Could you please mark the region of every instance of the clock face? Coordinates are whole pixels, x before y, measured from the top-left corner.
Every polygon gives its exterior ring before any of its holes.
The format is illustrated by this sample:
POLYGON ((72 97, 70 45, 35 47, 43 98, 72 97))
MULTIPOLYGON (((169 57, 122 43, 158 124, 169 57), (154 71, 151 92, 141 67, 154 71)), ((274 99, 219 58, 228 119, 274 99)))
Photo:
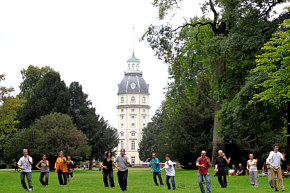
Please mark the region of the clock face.
POLYGON ((132 82, 130 86, 131 88, 133 90, 136 88, 136 84, 133 82, 133 84, 132 82))

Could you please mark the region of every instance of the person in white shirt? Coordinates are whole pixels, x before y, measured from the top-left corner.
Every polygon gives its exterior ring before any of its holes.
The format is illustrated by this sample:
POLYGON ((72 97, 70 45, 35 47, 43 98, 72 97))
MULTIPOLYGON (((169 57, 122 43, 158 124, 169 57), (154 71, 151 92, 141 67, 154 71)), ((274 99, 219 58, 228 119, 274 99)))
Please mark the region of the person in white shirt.
POLYGON ((285 190, 283 183, 282 175, 281 164, 281 160, 284 160, 285 162, 285 154, 278 151, 279 146, 276 143, 273 147, 274 151, 269 153, 271 154, 269 156, 267 159, 267 164, 271 165, 270 166, 271 176, 272 181, 273 179, 273 184, 276 192, 278 189, 277 178, 278 178, 280 186, 282 191, 286 191, 285 190))
POLYGON ((28 149, 23 149, 23 154, 24 156, 20 158, 18 162, 18 166, 21 170, 20 175, 21 183, 25 191, 29 191, 29 192, 33 190, 33 187, 31 178, 32 176, 31 171, 33 162, 32 157, 31 158, 28 154, 28 149), (25 175, 26 177, 28 182, 29 188, 28 190, 25 180, 25 175))
POLYGON ((176 188, 174 179, 175 175, 175 171, 173 162, 170 159, 170 155, 168 154, 167 153, 165 157, 166 161, 165 164, 163 168, 161 170, 165 169, 166 173, 166 177, 165 180, 169 190, 171 190, 171 187, 169 181, 170 178, 173 190, 177 189, 176 188))
POLYGON ((252 154, 250 154, 249 157, 250 158, 247 162, 247 169, 249 172, 249 177, 251 185, 256 186, 254 187, 258 187, 258 174, 257 163, 258 159, 254 159, 254 155, 252 154))

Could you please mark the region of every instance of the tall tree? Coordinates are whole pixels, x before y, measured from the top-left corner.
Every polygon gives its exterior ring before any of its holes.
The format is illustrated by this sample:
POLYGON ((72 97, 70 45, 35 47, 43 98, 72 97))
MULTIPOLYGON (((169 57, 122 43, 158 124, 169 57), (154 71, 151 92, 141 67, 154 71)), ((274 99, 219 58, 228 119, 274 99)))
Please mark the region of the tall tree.
POLYGON ((30 91, 25 98, 27 101, 21 109, 19 110, 18 117, 20 121, 19 128, 26 128, 30 126, 34 121, 42 116, 55 112, 64 113, 64 115, 67 111, 69 104, 68 94, 68 90, 65 84, 61 79, 59 72, 52 71, 47 73, 41 78, 39 80, 36 85, 32 87, 30 91))
MULTIPOLYGON (((265 52, 257 57, 257 67, 252 71, 257 72, 265 72, 267 78, 262 82, 256 85, 256 86, 265 88, 261 92, 254 94, 254 101, 267 101, 283 109, 284 107, 284 112, 281 116, 282 119, 283 117, 284 127, 287 139, 287 159, 289 163, 290 157, 290 128, 289 124, 290 120, 289 112, 290 102, 290 38, 290 19, 286 19, 281 25, 279 29, 273 36, 270 41, 266 43, 262 49, 265 52)), ((288 11, 290 9, 288 6, 288 11)))
MULTIPOLYGON (((103 157, 105 151, 112 151, 118 144, 118 139, 116 130, 109 125, 99 114, 96 114, 95 110, 92 106, 92 102, 88 99, 88 95, 84 93, 81 85, 77 82, 71 82, 69 89, 69 101, 70 105, 68 110, 68 114, 72 117, 79 130, 80 130, 87 136, 89 145, 92 147, 92 150, 89 158, 92 163, 93 158, 99 159, 103 157)), ((91 166, 90 164, 90 169, 92 169, 91 166)))
MULTIPOLYGON (((202 8, 205 17, 209 11, 213 14, 213 18, 207 19, 192 20, 174 29, 169 25, 165 25, 157 26, 151 25, 144 36, 158 57, 172 66, 177 63, 181 71, 187 69, 189 63, 194 66, 204 66, 200 69, 206 69, 205 73, 211 78, 212 89, 215 99, 214 110, 213 143, 213 160, 215 160, 218 150, 224 148, 224 138, 217 133, 221 123, 218 117, 218 113, 221 109, 223 103, 227 100, 231 100, 239 90, 244 83, 244 78, 255 63, 254 58, 260 52, 260 48, 276 29, 279 21, 285 17, 289 17, 289 13, 282 14, 275 20, 270 20, 270 14, 273 8, 277 5, 284 2, 283 0, 267 1, 269 0, 248 0, 244 1, 234 0, 210 0, 205 2, 202 8), (213 34, 212 38, 199 39, 199 34, 203 26, 208 26, 210 30, 213 34), (182 38, 182 34, 189 29, 196 32, 194 37, 182 38), (180 59, 188 57, 192 55, 192 62, 180 62, 180 59), (199 41, 199 47, 194 47, 185 51, 186 47, 191 44, 197 44, 199 41)), ((159 18, 163 19, 169 11, 177 6, 179 1, 173 0, 154 0, 153 5, 159 8, 159 18)), ((202 71, 191 71, 191 77, 198 76, 202 71)), ((195 82, 193 82, 188 90, 194 91, 195 82)), ((196 70, 201 67, 195 67, 196 70)))
POLYGON ((3 144, 8 140, 10 135, 17 130, 15 126, 20 122, 16 119, 17 115, 17 111, 21 106, 21 105, 25 103, 25 100, 19 99, 18 97, 14 97, 11 93, 15 90, 12 87, 8 88, 4 86, 1 85, 2 81, 6 80, 5 79, 5 75, 1 74, 0 75, 0 157, 3 157, 2 152, 3 154, 3 144))

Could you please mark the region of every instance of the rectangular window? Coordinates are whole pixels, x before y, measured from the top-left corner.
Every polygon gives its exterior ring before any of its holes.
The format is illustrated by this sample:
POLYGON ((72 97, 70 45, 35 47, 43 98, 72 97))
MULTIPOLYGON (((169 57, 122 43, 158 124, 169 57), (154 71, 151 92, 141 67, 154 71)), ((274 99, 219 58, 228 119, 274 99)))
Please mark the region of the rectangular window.
POLYGON ((132 141, 131 144, 131 150, 135 150, 135 141, 132 141))
POLYGON ((133 137, 135 137, 135 132, 132 132, 131 135, 133 137))
POLYGON ((135 109, 131 109, 131 112, 135 112, 135 109))
POLYGON ((131 163, 134 164, 135 164, 135 156, 132 156, 131 159, 131 163))

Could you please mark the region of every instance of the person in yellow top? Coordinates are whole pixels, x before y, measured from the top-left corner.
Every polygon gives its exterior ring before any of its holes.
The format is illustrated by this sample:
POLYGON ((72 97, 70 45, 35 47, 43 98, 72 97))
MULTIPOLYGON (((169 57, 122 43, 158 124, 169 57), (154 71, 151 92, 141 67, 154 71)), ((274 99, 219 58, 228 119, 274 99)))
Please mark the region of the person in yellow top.
POLYGON ((68 173, 67 166, 67 160, 63 153, 63 151, 60 151, 59 153, 59 157, 57 159, 55 163, 55 173, 58 173, 58 178, 60 186, 61 185, 67 185, 67 171, 68 173))

